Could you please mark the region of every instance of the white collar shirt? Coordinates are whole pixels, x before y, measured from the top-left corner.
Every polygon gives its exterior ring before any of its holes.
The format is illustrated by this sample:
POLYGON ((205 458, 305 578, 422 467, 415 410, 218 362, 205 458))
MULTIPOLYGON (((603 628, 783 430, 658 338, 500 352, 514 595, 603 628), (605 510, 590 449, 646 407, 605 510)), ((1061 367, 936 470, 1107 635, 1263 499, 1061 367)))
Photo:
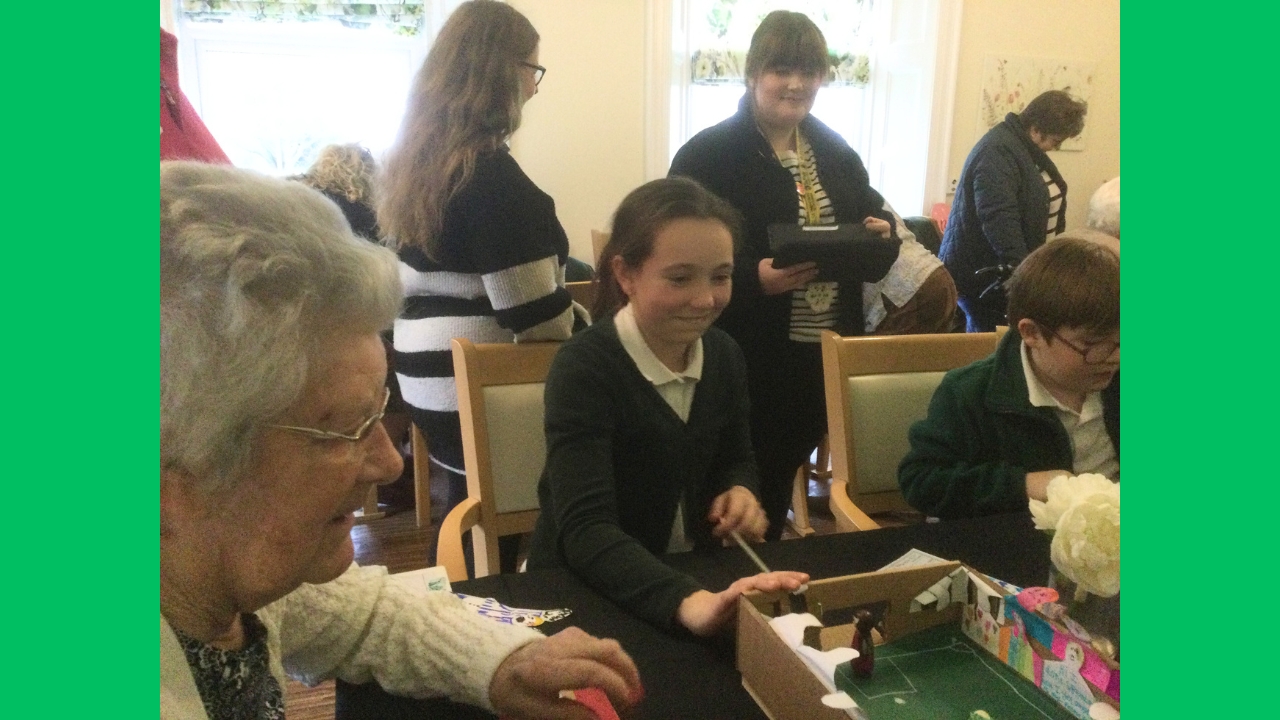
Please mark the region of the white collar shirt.
POLYGON ((1116 481, 1120 480, 1120 464, 1114 447, 1106 430, 1100 391, 1091 392, 1086 395, 1080 411, 1075 411, 1059 402, 1040 381, 1032 368, 1026 343, 1021 343, 1021 361, 1028 389, 1029 401, 1032 406, 1052 408, 1069 436, 1072 453, 1074 474, 1097 473, 1116 481))

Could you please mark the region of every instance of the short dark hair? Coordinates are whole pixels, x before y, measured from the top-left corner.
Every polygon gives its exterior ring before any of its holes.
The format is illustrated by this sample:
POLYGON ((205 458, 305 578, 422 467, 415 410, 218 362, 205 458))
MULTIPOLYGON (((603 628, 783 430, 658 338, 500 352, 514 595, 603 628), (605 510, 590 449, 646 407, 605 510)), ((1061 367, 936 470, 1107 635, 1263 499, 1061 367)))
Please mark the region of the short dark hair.
POLYGON ((803 13, 781 10, 777 10, 767 14, 753 34, 744 69, 745 79, 754 81, 761 74, 770 70, 785 68, 822 76, 825 80, 831 66, 825 37, 815 23, 803 13))
POLYGON ((731 235, 735 253, 740 245, 742 220, 738 210, 695 181, 684 176, 651 181, 635 189, 624 198, 613 216, 610 238, 601 252, 597 268, 598 288, 592 314, 598 320, 613 316, 627 301, 612 268, 614 256, 620 256, 628 267, 639 268, 652 254, 656 237, 668 223, 681 219, 705 219, 717 221, 724 225, 731 235))
POLYGON ((1023 318, 1031 319, 1044 329, 1052 332, 1062 328, 1081 327, 1100 334, 1112 332, 1120 327, 1120 258, 1110 249, 1068 233, 1049 241, 1026 257, 1014 272, 1008 286, 1008 323, 1014 329, 1023 318))
POLYGON ((1075 137, 1083 131, 1087 105, 1084 101, 1074 99, 1070 94, 1061 90, 1050 90, 1039 95, 1030 102, 1019 116, 1023 126, 1028 131, 1034 128, 1042 135, 1060 136, 1065 139, 1075 137))

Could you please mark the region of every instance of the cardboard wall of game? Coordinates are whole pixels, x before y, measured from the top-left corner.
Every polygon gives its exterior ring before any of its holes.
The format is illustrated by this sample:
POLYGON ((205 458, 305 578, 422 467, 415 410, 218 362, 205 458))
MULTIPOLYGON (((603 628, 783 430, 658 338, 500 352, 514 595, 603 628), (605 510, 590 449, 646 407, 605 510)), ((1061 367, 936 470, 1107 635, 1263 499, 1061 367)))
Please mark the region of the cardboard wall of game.
MULTIPOLYGON (((782 613, 792 612, 786 593, 752 593, 739 599, 737 661, 744 685, 773 720, 849 720, 846 711, 825 707, 820 699, 830 692, 797 654, 790 650, 768 623, 773 616, 775 603, 780 603, 782 613)), ((962 603, 953 603, 941 611, 929 609, 914 613, 909 612, 912 599, 961 566, 957 561, 901 569, 860 574, 811 582, 805 597, 812 613, 820 602, 825 611, 887 601, 889 605, 884 622, 886 642, 939 624, 960 622, 962 603)), ((820 635, 821 651, 849 645, 853 631, 852 624, 824 628, 820 635)))

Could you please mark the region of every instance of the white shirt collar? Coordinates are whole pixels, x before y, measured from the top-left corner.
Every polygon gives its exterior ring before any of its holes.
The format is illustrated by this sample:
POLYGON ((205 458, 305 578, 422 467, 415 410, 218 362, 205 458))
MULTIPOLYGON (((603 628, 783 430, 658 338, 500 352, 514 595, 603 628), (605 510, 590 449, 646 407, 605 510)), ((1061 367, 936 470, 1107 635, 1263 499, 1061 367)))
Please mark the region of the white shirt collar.
POLYGON ((683 382, 700 380, 703 366, 703 345, 701 337, 693 345, 686 369, 681 373, 673 372, 660 361, 649 347, 638 327, 632 306, 628 303, 616 313, 614 320, 620 342, 643 376, 655 386, 675 381, 683 382))
POLYGON ((1101 415, 1101 393, 1096 391, 1086 394, 1081 411, 1077 412, 1061 403, 1044 386, 1036 375, 1032 367, 1029 355, 1029 351, 1025 343, 1020 341, 1020 350, 1022 366, 1028 389, 1028 398, 1032 406, 1039 407, 1049 407, 1078 416, 1081 422, 1089 420, 1096 416, 1101 415))

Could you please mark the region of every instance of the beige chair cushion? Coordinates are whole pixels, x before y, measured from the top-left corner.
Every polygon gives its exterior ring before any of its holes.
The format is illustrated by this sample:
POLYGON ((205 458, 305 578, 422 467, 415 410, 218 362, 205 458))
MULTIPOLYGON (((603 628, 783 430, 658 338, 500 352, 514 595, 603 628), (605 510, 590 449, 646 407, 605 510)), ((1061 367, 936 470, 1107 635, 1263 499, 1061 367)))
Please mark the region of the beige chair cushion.
POLYGON ((945 372, 922 372, 856 376, 848 377, 852 443, 857 494, 898 490, 897 473, 898 465, 909 449, 908 430, 913 423, 926 417, 931 399, 945 372))
POLYGON ((485 387, 483 391, 490 446, 489 451, 494 487, 494 500, 497 512, 502 513, 539 509, 537 485, 544 466, 546 453, 544 427, 543 383, 523 384, 485 387))

